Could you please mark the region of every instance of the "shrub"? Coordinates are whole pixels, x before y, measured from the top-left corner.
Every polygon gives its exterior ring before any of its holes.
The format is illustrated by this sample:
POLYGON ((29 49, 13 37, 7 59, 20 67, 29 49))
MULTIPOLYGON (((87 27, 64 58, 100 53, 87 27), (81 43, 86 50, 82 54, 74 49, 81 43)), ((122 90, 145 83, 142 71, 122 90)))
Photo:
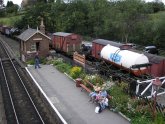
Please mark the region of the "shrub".
POLYGON ((34 63, 34 59, 33 59, 26 61, 26 64, 33 65, 34 65, 35 61, 34 63))
POLYGON ((53 60, 52 63, 54 66, 58 65, 63 63, 63 59, 59 58, 60 59, 53 60))
POLYGON ((153 124, 164 124, 165 120, 164 116, 160 113, 157 113, 156 117, 153 124))
POLYGON ((65 73, 63 72, 68 72, 69 69, 70 71, 71 66, 65 63, 61 63, 57 65, 56 66, 56 67, 60 72, 65 73))
POLYGON ((123 93, 123 89, 120 87, 116 85, 114 85, 114 87, 113 85, 109 91, 108 89, 108 93, 112 96, 113 96, 113 99, 111 99, 110 103, 113 107, 117 107, 118 110, 124 113, 126 112, 127 108, 127 104, 129 100, 129 96, 128 95, 123 93))
POLYGON ((89 81, 93 84, 95 85, 98 84, 101 86, 102 85, 104 81, 103 78, 102 79, 99 75, 95 74, 97 75, 86 75, 84 79, 89 81))
POLYGON ((147 117, 140 114, 131 120, 131 124, 152 124, 151 119, 152 118, 147 118, 147 117))
POLYGON ((45 64, 46 64, 47 61, 45 57, 41 57, 40 59, 40 63, 45 64))
MULTIPOLYGON (((35 59, 31 59, 27 61, 26 60, 26 64, 34 65, 35 63, 35 59)), ((46 58, 44 57, 42 57, 38 60, 40 60, 40 63, 45 64, 46 64, 46 58)))
POLYGON ((72 68, 71 68, 70 72, 70 76, 74 79, 78 78, 79 77, 80 77, 81 72, 82 74, 82 68, 77 66, 76 66, 72 68))

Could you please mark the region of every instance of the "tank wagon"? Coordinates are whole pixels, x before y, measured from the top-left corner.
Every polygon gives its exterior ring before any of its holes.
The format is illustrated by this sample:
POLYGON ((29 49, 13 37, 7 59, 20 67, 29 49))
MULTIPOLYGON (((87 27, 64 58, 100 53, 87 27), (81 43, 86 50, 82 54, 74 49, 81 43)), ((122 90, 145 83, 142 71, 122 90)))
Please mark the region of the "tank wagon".
POLYGON ((92 56, 97 59, 100 59, 100 53, 103 47, 107 45, 108 44, 113 45, 111 46, 119 47, 121 49, 129 49, 133 48, 129 45, 116 42, 103 39, 96 39, 92 41, 92 56))
POLYGON ((147 74, 148 71, 146 65, 150 64, 149 63, 149 61, 147 57, 147 56, 143 55, 145 54, 140 54, 132 51, 120 49, 121 48, 117 47, 107 44, 109 45, 104 46, 101 51, 100 53, 100 57, 106 61, 118 67, 126 70, 137 76, 144 75, 142 74, 147 74))
POLYGON ((165 76, 165 57, 160 56, 148 53, 141 51, 139 51, 133 48, 128 44, 116 43, 118 42, 112 41, 101 39, 97 39, 92 41, 92 57, 98 59, 96 60, 100 60, 104 59, 105 61, 110 63, 114 65, 120 69, 125 69, 123 70, 131 71, 133 74, 138 75, 144 74, 146 73, 154 77, 158 77, 165 76), (101 50, 103 54, 107 54, 107 53, 112 50, 107 49, 106 52, 103 52, 102 49, 108 44, 115 47, 115 50, 119 49, 117 50, 120 50, 115 52, 117 53, 113 54, 114 56, 110 56, 113 57, 114 57, 113 60, 108 60, 108 58, 103 58, 103 55, 101 58, 101 50), (124 53, 127 49, 127 53, 126 51, 124 55, 125 56, 126 53, 126 56, 128 57, 124 57, 125 59, 124 61, 122 59, 122 63, 116 63, 116 62, 118 58, 115 58, 115 54, 116 55, 118 55, 118 52, 120 53, 124 53), (141 61, 139 62, 144 61, 142 62, 144 63, 134 63, 132 59, 133 56, 134 58, 134 54, 139 55, 140 55, 139 58, 136 56, 137 58, 136 62, 141 61), (132 63, 132 68, 131 65, 124 67, 123 61, 124 62, 124 64, 126 60, 128 64, 129 63, 132 63), (145 60, 146 58, 149 60, 143 61, 143 57, 145 56, 145 60), (128 58, 129 53, 132 56, 129 56, 128 58), (134 71, 132 70, 140 70, 138 71, 134 71), (130 53, 134 52, 133 53, 133 54, 130 53))
POLYGON ((62 52, 67 54, 68 55, 73 55, 73 54, 76 50, 78 53, 81 49, 82 39, 80 35, 72 33, 58 32, 54 33, 53 32, 52 41, 52 48, 54 49, 58 52, 62 52))

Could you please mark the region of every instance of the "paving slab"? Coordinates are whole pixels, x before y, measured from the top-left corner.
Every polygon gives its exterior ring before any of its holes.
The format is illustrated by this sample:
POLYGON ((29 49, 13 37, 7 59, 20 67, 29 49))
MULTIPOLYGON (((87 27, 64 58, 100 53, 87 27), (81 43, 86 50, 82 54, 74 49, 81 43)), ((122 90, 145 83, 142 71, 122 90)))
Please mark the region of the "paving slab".
POLYGON ((66 75, 60 72, 54 67, 51 65, 42 65, 42 68, 38 69, 35 69, 33 65, 27 68, 28 70, 40 86, 47 96, 54 106, 60 113, 68 124, 119 124, 129 124, 130 122, 124 118, 122 116, 107 109, 103 111, 99 114, 97 114, 94 112, 96 105, 93 103, 89 102, 89 98, 88 93, 84 91, 82 93, 81 88, 76 87, 76 85, 74 81, 66 76, 66 75))

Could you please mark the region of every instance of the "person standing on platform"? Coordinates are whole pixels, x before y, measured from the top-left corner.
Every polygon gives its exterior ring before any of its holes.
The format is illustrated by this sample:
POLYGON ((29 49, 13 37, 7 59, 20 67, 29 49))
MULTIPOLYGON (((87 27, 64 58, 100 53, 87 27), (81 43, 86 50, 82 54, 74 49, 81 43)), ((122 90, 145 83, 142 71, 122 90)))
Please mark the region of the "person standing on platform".
POLYGON ((41 68, 40 65, 38 51, 35 56, 35 70, 37 68, 41 68))

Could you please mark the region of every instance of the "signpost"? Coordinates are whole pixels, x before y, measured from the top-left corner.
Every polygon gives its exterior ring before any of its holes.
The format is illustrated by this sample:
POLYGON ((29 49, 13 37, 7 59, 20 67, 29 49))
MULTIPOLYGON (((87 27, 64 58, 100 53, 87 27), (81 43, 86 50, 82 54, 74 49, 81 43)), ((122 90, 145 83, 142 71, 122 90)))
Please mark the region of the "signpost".
POLYGON ((78 54, 77 52, 74 52, 73 59, 74 61, 79 63, 80 64, 85 68, 85 55, 78 54))

